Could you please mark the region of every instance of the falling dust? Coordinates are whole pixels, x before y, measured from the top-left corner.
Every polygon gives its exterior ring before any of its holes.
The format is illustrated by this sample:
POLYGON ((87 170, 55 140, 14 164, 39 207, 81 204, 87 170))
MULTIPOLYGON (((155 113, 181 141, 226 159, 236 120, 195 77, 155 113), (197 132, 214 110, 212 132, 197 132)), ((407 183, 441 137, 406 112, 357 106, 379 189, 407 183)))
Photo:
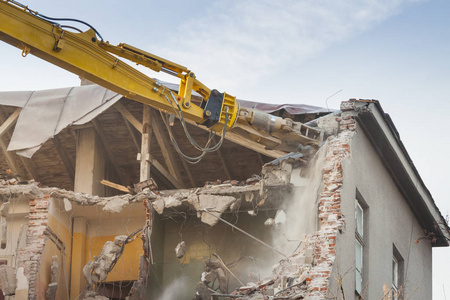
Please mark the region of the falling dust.
MULTIPOLYGON (((299 168, 293 170, 291 176, 291 183, 294 185, 290 194, 286 196, 280 209, 269 216, 265 221, 262 230, 272 230, 272 241, 268 243, 282 253, 288 256, 301 249, 300 244, 304 236, 317 231, 318 205, 319 195, 323 188, 323 180, 322 168, 325 162, 328 143, 325 143, 314 156, 307 167, 299 168)), ((283 257, 272 250, 270 256, 265 247, 261 247, 260 250, 252 254, 256 259, 256 263, 249 265, 239 265, 239 273, 255 274, 260 280, 270 278, 273 273, 273 268, 283 257)), ((258 281, 250 277, 240 277, 245 283, 258 281)))
POLYGON ((277 249, 281 250, 287 255, 291 255, 298 249, 303 236, 311 233, 317 230, 318 204, 319 194, 323 188, 322 185, 322 168, 325 161, 328 144, 326 142, 319 150, 311 161, 308 167, 294 169, 291 175, 291 182, 294 186, 292 192, 283 203, 282 208, 286 215, 286 219, 285 223, 274 227, 273 238, 273 244, 277 249))
MULTIPOLYGON (((318 205, 319 194, 323 188, 322 185, 322 169, 326 156, 327 148, 328 144, 326 142, 319 150, 310 162, 308 167, 294 169, 291 175, 291 183, 294 185, 290 194, 286 196, 281 208, 282 212, 273 212, 266 221, 271 224, 262 224, 261 230, 272 230, 272 240, 271 244, 278 250, 288 256, 292 254, 300 249, 299 245, 305 235, 317 231, 318 205)), ((262 247, 260 251, 253 253, 254 260, 241 263, 232 270, 246 284, 267 278, 272 274, 274 265, 278 263, 283 257, 273 252, 262 247)), ((176 279, 165 288, 163 293, 158 300, 189 299, 193 298, 191 293, 187 296, 186 291, 191 291, 190 287, 193 279, 182 275, 176 279)), ((230 289, 240 285, 231 278, 230 289)))
MULTIPOLYGON (((186 299, 187 290, 188 291, 189 291, 188 287, 190 283, 189 278, 186 276, 181 276, 177 278, 172 282, 164 289, 163 293, 159 298, 159 300, 169 300, 182 299, 186 299)), ((193 295, 188 295, 191 296, 193 295)))

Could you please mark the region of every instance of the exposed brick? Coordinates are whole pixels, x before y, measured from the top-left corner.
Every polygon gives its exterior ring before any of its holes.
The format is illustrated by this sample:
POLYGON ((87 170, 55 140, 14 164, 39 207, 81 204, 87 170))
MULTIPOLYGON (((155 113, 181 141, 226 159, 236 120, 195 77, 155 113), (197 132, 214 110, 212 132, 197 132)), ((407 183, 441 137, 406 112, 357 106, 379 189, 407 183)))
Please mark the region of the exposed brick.
POLYGON ((356 124, 349 124, 348 127, 348 129, 353 131, 356 130, 356 124))
POLYGON ((354 110, 354 102, 348 101, 343 101, 342 103, 341 101, 340 110, 343 111, 349 111, 354 110))
MULTIPOLYGON (((336 237, 340 229, 343 225, 345 221, 342 217, 341 211, 341 190, 343 174, 342 165, 342 161, 350 154, 350 142, 354 133, 348 128, 355 126, 354 121, 349 114, 342 116, 340 128, 342 132, 338 135, 329 137, 329 143, 325 163, 323 167, 323 182, 326 190, 320 194, 319 205, 319 231, 306 237, 304 241, 305 248, 314 245, 314 262, 306 282, 307 292, 304 299, 325 299, 327 294, 333 263, 335 259, 336 243, 336 237)), ((353 102, 344 102, 340 105, 342 111, 354 109, 353 102)))
POLYGON ((40 263, 44 249, 45 241, 44 233, 47 226, 48 218, 48 210, 50 202, 48 195, 41 199, 29 199, 30 211, 28 218, 28 227, 26 239, 26 247, 18 250, 17 267, 24 267, 24 274, 27 276, 29 284, 28 295, 28 299, 34 300, 37 299, 36 286, 37 274, 39 273, 40 263))

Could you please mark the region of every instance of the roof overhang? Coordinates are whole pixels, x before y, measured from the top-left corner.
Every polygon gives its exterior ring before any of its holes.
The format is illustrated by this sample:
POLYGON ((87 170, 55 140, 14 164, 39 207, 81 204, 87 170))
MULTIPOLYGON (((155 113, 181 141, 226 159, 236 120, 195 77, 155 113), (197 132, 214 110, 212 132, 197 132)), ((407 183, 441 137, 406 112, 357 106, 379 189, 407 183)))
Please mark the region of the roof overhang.
POLYGON ((400 139, 397 131, 389 115, 385 114, 378 101, 374 100, 354 100, 355 110, 357 112, 356 119, 373 146, 383 163, 419 221, 422 227, 428 232, 434 233, 437 239, 433 246, 449 246, 450 236, 450 230, 448 226, 436 205, 430 193, 426 187, 400 139))

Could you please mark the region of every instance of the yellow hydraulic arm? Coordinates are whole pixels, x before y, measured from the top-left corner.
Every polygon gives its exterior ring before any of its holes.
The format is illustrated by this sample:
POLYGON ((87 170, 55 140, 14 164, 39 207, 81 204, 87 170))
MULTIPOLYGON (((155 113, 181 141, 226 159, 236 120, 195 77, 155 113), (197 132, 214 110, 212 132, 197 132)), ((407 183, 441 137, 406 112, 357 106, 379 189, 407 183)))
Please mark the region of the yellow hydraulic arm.
POLYGON ((320 131, 313 128, 307 128, 302 124, 288 119, 284 119, 246 108, 239 109, 238 103, 233 96, 210 89, 200 82, 190 70, 182 66, 126 44, 110 45, 93 27, 85 32, 73 32, 54 22, 58 20, 44 16, 15 1, 9 0, 0 0, 0 39, 22 50, 22 55, 32 54, 124 96, 167 112, 179 111, 186 120, 201 124, 219 133, 225 128, 239 127, 237 134, 271 148, 287 152, 298 151, 295 143, 317 145, 320 139, 320 131), (179 92, 175 94, 159 82, 145 75, 118 58, 118 56, 147 67, 157 72, 165 72, 180 78, 179 92), (201 104, 191 102, 191 96, 195 90, 203 99, 201 104))
MULTIPOLYGON (((201 123, 205 122, 204 115, 204 110, 190 101, 192 90, 196 91, 207 100, 212 92, 196 79, 194 74, 185 67, 125 44, 114 46, 98 38, 92 29, 82 33, 76 33, 68 31, 39 17, 37 13, 16 2, 8 1, 0 1, 0 39, 21 49, 24 56, 30 53, 111 90, 134 100, 168 111, 173 111, 170 101, 176 100, 179 104, 185 118, 201 123), (174 100, 169 90, 156 81, 133 68, 110 53, 120 56, 148 67, 156 71, 165 71, 180 78, 181 82, 180 90, 174 100)), ((232 127, 236 119, 238 108, 234 97, 224 94, 223 113, 228 109, 228 117, 227 126, 232 127)), ((221 132, 225 123, 224 114, 215 127, 216 131, 221 132)))

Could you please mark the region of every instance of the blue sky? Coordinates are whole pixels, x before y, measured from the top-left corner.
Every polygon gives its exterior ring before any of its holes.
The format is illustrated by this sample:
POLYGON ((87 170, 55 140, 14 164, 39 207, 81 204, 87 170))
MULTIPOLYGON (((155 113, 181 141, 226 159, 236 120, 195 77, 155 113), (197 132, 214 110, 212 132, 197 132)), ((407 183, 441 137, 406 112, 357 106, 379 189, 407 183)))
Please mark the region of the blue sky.
MULTIPOLYGON (((277 103, 304 103, 325 107, 325 99, 341 89, 342 91, 328 100, 330 108, 338 108, 340 102, 349 98, 379 99, 385 111, 390 114, 411 157, 444 216, 450 212, 448 171, 450 167, 447 153, 449 148, 450 110, 450 18, 450 1, 441 0, 429 1, 388 0, 282 1, 127 1, 51 1, 37 0, 27 4, 33 9, 50 16, 79 18, 92 24, 100 31, 104 38, 114 44, 126 42, 186 66, 196 72, 198 78, 210 87, 226 91, 241 99, 277 103)), ((0 90, 33 90, 79 85, 78 77, 33 57, 21 58, 19 50, 0 42, 0 90)), ((436 249, 434 259, 434 299, 444 299, 443 287, 450 296, 450 249, 436 249)))

